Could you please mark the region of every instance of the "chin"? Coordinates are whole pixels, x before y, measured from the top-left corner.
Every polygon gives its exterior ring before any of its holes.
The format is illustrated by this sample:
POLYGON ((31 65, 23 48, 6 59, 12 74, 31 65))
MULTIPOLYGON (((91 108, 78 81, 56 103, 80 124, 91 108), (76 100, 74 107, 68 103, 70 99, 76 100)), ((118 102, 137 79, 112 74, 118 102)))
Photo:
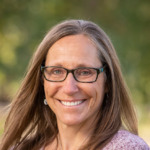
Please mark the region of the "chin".
POLYGON ((82 123, 83 121, 82 122, 79 118, 75 118, 71 117, 72 118, 67 118, 69 119, 65 118, 64 118, 59 121, 68 126, 78 125, 82 123))

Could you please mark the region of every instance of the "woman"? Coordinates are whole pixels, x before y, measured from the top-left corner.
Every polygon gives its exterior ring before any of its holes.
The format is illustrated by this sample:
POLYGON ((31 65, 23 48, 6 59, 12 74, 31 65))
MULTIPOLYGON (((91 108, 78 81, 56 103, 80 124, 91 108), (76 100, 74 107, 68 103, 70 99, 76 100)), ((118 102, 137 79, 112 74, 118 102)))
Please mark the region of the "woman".
POLYGON ((109 39, 102 29, 92 22, 79 20, 69 20, 61 23, 52 28, 45 37, 39 46, 33 57, 27 74, 12 104, 10 112, 6 121, 5 131, 2 139, 1 150, 6 150, 10 149, 19 150, 76 150, 80 149, 89 150, 103 149, 104 150, 133 149, 148 150, 149 148, 147 144, 138 136, 137 121, 135 112, 126 86, 123 79, 120 68, 118 59, 115 51, 109 39))

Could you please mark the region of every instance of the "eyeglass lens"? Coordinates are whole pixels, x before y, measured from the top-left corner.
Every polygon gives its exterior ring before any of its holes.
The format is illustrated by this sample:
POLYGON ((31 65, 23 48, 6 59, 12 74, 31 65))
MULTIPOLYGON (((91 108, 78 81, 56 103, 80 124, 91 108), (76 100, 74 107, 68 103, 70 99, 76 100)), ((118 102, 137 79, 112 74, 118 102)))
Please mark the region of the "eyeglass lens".
MULTIPOLYGON (((80 69, 76 69, 73 71, 74 73, 75 78, 79 81, 84 82, 91 82, 95 80, 97 76, 97 71, 95 69, 89 68, 78 68, 80 69)), ((44 74, 47 80, 54 81, 61 81, 65 79, 67 75, 67 70, 63 68, 55 67, 48 67, 44 69, 44 74)))

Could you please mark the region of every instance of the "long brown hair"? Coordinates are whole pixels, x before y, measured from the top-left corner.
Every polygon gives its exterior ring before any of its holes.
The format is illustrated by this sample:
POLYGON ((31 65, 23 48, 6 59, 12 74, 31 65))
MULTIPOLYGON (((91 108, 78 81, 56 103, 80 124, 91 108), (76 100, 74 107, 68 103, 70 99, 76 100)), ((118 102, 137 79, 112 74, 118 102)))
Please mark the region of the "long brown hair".
POLYGON ((105 73, 107 79, 106 83, 108 88, 108 96, 105 96, 101 109, 99 109, 98 118, 95 129, 92 134, 90 139, 87 143, 82 149, 89 149, 94 150, 98 148, 100 149, 104 147, 112 138, 122 126, 134 134, 138 134, 137 125, 137 120, 135 110, 132 103, 128 90, 123 78, 120 67, 119 61, 113 46, 110 41, 108 37, 105 33, 100 27, 93 23, 89 21, 77 20, 67 20, 53 27, 47 34, 37 49, 31 61, 26 75, 14 99, 13 100, 9 114, 6 120, 5 128, 1 143, 0 150, 7 150, 11 148, 24 150, 31 149, 38 149, 45 146, 49 143, 53 142, 54 139, 57 139, 58 130, 57 126, 56 117, 52 110, 47 106, 44 105, 43 101, 45 97, 43 84, 42 83, 42 75, 40 69, 42 63, 44 63, 48 51, 53 44, 60 39, 65 36, 81 34, 87 36, 93 43, 97 47, 100 61, 104 64, 107 65, 107 69, 105 73))

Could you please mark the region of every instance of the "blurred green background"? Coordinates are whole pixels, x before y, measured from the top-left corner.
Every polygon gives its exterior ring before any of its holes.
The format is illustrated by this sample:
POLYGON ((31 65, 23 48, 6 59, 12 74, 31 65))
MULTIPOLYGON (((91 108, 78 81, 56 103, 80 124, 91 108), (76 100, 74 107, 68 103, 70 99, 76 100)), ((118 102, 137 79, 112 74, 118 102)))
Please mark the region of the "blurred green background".
MULTIPOLYGON (((19 87, 21 81, 33 52, 34 52, 48 30, 54 25, 63 20, 70 19, 80 19, 93 21, 99 25, 109 36, 118 54, 120 60, 123 73, 127 83, 130 89, 136 105, 137 107, 139 122, 139 129, 140 135, 150 146, 150 0, 111 0, 83 0, 79 1, 75 0, 0 0, 0 98, 1 110, 6 102, 10 102, 13 96, 19 87)), ((0 134, 1 135, 5 118, 0 118, 0 134)))

